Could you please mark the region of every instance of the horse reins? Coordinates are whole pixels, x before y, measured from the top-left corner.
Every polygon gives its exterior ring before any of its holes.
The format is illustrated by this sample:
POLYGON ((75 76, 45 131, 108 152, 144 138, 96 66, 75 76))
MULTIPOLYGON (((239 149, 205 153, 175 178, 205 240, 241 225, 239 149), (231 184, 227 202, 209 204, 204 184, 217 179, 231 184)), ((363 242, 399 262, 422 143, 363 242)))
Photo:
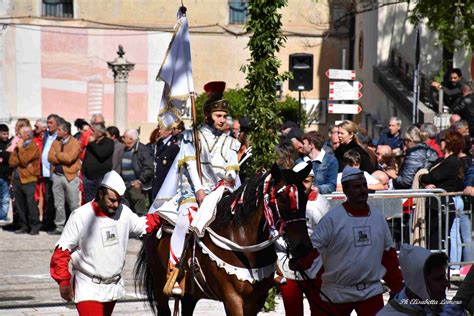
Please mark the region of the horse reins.
MULTIPOLYGON (((276 192, 277 194, 281 193, 285 191, 289 191, 288 195, 290 199, 290 212, 294 213, 299 210, 299 202, 298 190, 295 184, 291 185, 285 185, 276 192)), ((275 208, 280 219, 280 227, 279 231, 281 233, 285 225, 296 222, 301 221, 306 221, 306 217, 291 219, 285 221, 281 216, 278 207, 278 203, 276 203, 276 194, 274 194, 274 189, 272 190, 273 196, 272 201, 274 201, 275 208)), ((327 311, 324 307, 317 303, 313 299, 313 304, 321 311, 329 315, 333 315, 331 312, 327 311)), ((316 288, 317 292, 323 296, 330 304, 335 305, 324 292, 320 288, 316 288)), ((298 270, 298 271, 306 282, 311 280, 308 276, 304 270, 298 270)), ((298 286, 303 290, 304 288, 303 284, 297 282, 298 286)), ((310 291, 314 291, 313 287, 308 287, 310 291)), ((286 240, 286 244, 290 247, 290 243, 286 240)), ((310 296, 306 298, 310 301, 310 296)))
MULTIPOLYGON (((329 304, 335 305, 331 300, 320 288, 316 287, 306 286, 308 287, 310 292, 315 291, 319 292, 315 294, 320 294, 326 299, 329 304)), ((334 314, 328 311, 322 306, 316 302, 309 296, 307 296, 307 299, 313 303, 320 311, 324 312, 329 315, 334 315, 334 314)), ((300 273, 303 278, 304 281, 310 281, 313 279, 310 279, 304 270, 300 269, 296 272, 300 273)), ((299 286, 304 294, 304 290, 305 286, 299 282, 296 282, 298 286, 298 288, 299 286)), ((288 245, 288 249, 290 245, 286 239, 286 236, 283 236, 287 245, 288 245)), ((289 259, 289 249, 288 251, 287 255, 289 259)))
MULTIPOLYGON (((308 286, 309 290, 312 291, 316 290, 320 294, 327 300, 327 302, 333 305, 335 305, 329 298, 320 288, 308 286)), ((334 315, 334 314, 328 311, 322 306, 319 304, 317 304, 313 299, 313 304, 321 310, 329 315, 334 315)), ((309 278, 304 270, 298 270, 298 271, 302 276, 305 281, 310 281, 311 279, 309 278)), ((304 286, 298 282, 297 281, 298 286, 304 289, 304 286)), ((308 300, 311 300, 309 299, 311 298, 307 297, 308 300)))

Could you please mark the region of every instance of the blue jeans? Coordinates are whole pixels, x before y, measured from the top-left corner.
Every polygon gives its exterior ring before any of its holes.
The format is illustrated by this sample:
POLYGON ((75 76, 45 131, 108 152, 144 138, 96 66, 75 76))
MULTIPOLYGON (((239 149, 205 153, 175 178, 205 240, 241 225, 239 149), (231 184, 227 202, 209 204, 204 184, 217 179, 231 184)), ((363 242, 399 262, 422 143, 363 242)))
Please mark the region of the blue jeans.
POLYGON ((0 220, 6 220, 9 209, 9 201, 10 197, 9 190, 9 185, 7 181, 3 179, 0 179, 0 220))
MULTIPOLYGON (((450 231, 450 262, 464 262, 471 261, 472 254, 471 251, 472 236, 471 235, 471 225, 468 214, 461 214, 455 218, 450 231), (460 246, 462 242, 463 246, 460 246)), ((453 269, 460 269, 459 265, 454 265, 450 267, 453 269)))

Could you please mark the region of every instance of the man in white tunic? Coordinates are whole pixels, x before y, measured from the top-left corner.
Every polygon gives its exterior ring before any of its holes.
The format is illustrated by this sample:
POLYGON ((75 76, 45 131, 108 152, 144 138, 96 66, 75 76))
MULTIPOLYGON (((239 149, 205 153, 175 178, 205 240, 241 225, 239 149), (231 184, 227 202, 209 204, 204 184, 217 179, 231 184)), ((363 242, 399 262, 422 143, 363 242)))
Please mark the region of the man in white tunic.
MULTIPOLYGON (((354 309, 358 315, 370 316, 375 315, 383 306, 383 287, 380 280, 383 278, 392 292, 396 293, 402 288, 402 278, 398 263, 398 258, 390 234, 389 228, 381 211, 370 207, 367 203, 368 195, 367 183, 363 173, 359 168, 345 167, 343 172, 342 179, 343 190, 347 198, 346 202, 339 206, 332 209, 321 219, 313 233, 312 242, 322 259, 324 270, 321 290, 325 295, 324 300, 330 299, 331 303, 327 307, 336 315, 350 315, 354 309)), ((306 268, 296 262, 294 266, 290 260, 290 268, 306 268)))
MULTIPOLYGON (((222 99, 225 86, 225 82, 210 82, 203 87, 209 96, 204 105, 205 124, 199 128, 200 164, 202 172, 202 179, 199 175, 196 160, 196 151, 192 131, 185 131, 178 156, 178 164, 179 180, 177 201, 178 205, 178 213, 175 227, 171 239, 168 277, 170 277, 183 252, 186 233, 197 212, 208 211, 199 208, 205 197, 209 194, 219 181, 223 180, 222 184, 231 189, 234 187, 237 173, 239 168, 237 154, 240 144, 237 140, 223 133, 223 129, 228 111, 228 101, 222 99)), ((176 282, 172 291, 172 295, 181 295, 182 291, 176 282)))
POLYGON ((126 186, 119 174, 114 171, 109 171, 104 177, 95 199, 73 211, 64 229, 51 259, 50 272, 54 280, 58 283, 61 297, 68 301, 74 301, 80 315, 110 315, 117 300, 125 295, 125 289, 121 274, 124 266, 128 243, 129 235, 141 235, 152 232, 160 225, 160 220, 157 214, 149 214, 140 218, 121 202, 126 186), (70 260, 72 261, 73 285, 71 285, 71 274, 68 268, 70 260))

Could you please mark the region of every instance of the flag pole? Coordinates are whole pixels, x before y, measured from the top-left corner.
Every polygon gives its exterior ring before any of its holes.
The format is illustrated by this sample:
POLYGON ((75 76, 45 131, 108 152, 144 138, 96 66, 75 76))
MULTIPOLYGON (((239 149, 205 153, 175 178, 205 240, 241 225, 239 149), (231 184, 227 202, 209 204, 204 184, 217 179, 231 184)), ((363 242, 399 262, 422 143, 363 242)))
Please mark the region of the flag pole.
POLYGON ((193 130, 194 142, 196 157, 196 161, 198 174, 202 182, 202 169, 200 155, 201 152, 200 147, 199 136, 197 126, 197 116, 195 100, 195 94, 193 91, 191 94, 191 102, 192 120, 193 130))
MULTIPOLYGON (((191 95, 191 106, 192 116, 193 134, 194 142, 196 157, 197 170, 201 181, 202 181, 202 169, 200 155, 201 151, 200 149, 199 136, 197 126, 197 116, 195 98, 195 92, 191 92, 190 97, 191 95)), ((183 5, 183 1, 181 1, 181 5, 180 10, 182 15, 186 17, 187 8, 183 5)))

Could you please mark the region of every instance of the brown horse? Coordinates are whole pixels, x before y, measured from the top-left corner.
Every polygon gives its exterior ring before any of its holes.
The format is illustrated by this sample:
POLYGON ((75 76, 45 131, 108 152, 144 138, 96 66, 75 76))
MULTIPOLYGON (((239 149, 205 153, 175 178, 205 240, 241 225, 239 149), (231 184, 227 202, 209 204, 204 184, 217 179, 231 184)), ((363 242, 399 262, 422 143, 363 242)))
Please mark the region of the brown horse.
MULTIPOLYGON (((244 248, 262 244, 271 239, 269 227, 273 217, 276 228, 283 230, 294 258, 303 258, 313 249, 307 233, 305 211, 307 198, 302 185, 303 180, 311 170, 311 165, 297 173, 290 170, 281 170, 275 165, 269 174, 258 174, 245 185, 221 200, 217 206, 216 218, 210 227, 217 234, 244 248)), ((253 251, 232 251, 218 247, 207 232, 204 237, 187 249, 186 263, 194 251, 197 264, 191 266, 186 264, 186 279, 185 294, 182 301, 182 315, 192 315, 195 305, 200 298, 207 298, 223 301, 227 315, 256 315, 263 307, 268 291, 272 287, 275 268, 276 254, 273 245, 267 242, 267 247, 253 251), (242 275, 238 277, 232 273, 232 269, 239 270, 255 275, 253 280, 243 280, 242 275), (205 285, 195 281, 192 275, 201 276, 197 281, 205 279, 205 285), (220 259, 210 258, 209 251, 220 259), (257 269, 266 267, 265 272, 257 269), (198 246, 202 243, 205 247, 198 246)), ((163 230, 162 238, 158 239, 152 234, 144 240, 135 268, 135 282, 146 294, 153 311, 159 315, 171 315, 168 305, 168 296, 163 295, 163 288, 166 282, 168 256, 169 256, 170 233, 163 230)))

